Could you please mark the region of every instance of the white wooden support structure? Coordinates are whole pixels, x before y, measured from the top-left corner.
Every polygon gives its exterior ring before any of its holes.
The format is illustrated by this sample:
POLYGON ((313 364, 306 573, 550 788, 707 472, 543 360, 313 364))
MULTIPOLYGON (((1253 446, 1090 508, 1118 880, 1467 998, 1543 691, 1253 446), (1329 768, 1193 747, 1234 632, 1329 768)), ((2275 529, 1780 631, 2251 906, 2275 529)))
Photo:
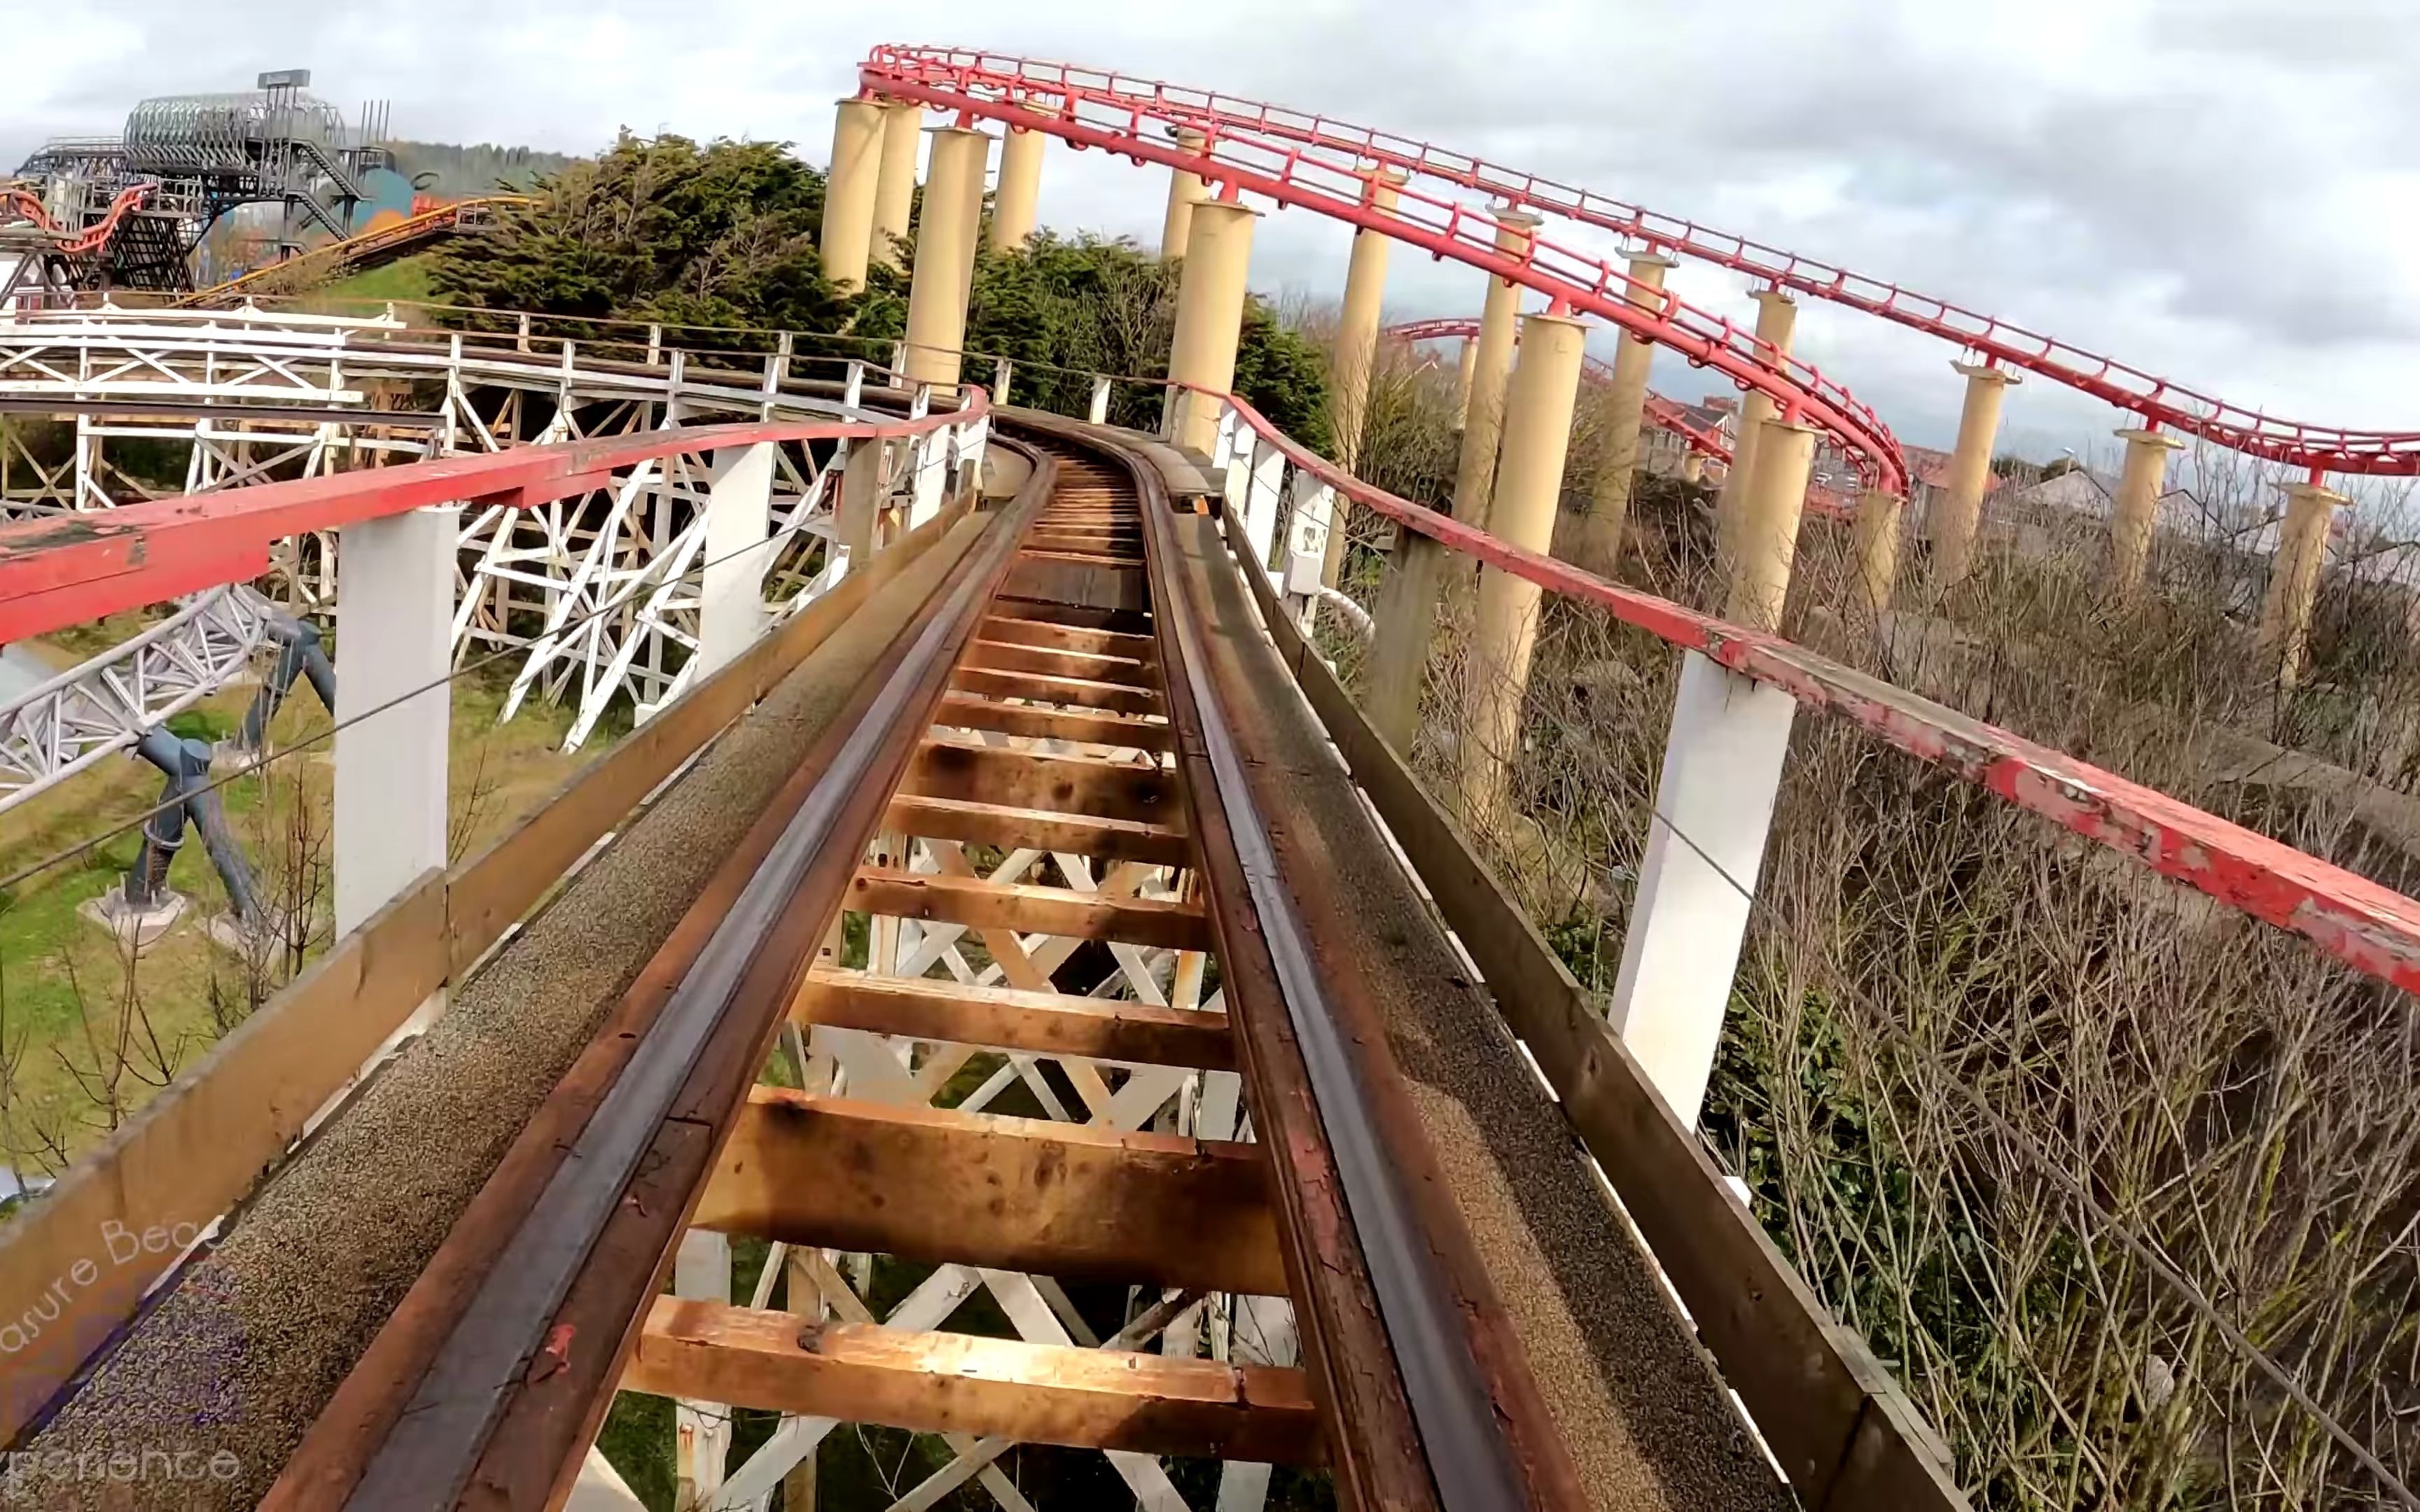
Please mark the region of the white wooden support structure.
POLYGON ((1107 424, 1111 392, 1111 380, 1106 376, 1094 378, 1091 389, 1087 417, 1090 424, 1107 424))
POLYGON ((450 718, 449 657, 459 509, 448 504, 349 525, 339 532, 345 586, 337 612, 336 663, 341 704, 335 740, 334 921, 339 936, 361 925, 427 870, 447 865, 447 773, 450 718))
POLYGON ((700 607, 699 677, 707 676, 739 656, 763 633, 768 622, 764 594, 765 578, 772 558, 769 540, 772 484, 778 446, 768 441, 714 452, 706 527, 700 607))
MULTIPOLYGON (((1250 459, 1242 519, 1246 536, 1253 551, 1254 564, 1265 572, 1270 565, 1282 494, 1283 477, 1287 464, 1284 454, 1274 444, 1263 444, 1250 453, 1240 453, 1231 474, 1242 469, 1245 455, 1250 459)), ((1252 440, 1251 432, 1244 433, 1247 442, 1252 440)))
MULTIPOLYGON (((721 1404, 682 1401, 675 1403, 675 1506, 697 1509, 715 1504, 723 1489, 732 1438, 732 1413, 721 1404)), ((693 1228, 683 1234, 675 1260, 674 1291, 675 1296, 727 1304, 732 1301, 732 1250, 727 1235, 693 1228)))
POLYGON ((852 359, 847 363, 844 387, 843 404, 851 409, 861 407, 866 367, 863 362, 852 359))
POLYGON ((1013 373, 1013 365, 1010 360, 1003 356, 995 360, 991 401, 995 405, 1007 405, 1013 373))
POLYGON ((1321 588, 1325 585, 1326 563, 1335 525, 1335 492, 1316 473, 1297 469, 1291 479, 1287 540, 1280 588, 1290 610, 1307 632, 1311 628, 1321 588))
POLYGON ((1786 693, 1730 672, 1698 652, 1686 652, 1610 1013, 1610 1022, 1675 1113, 1694 1126, 1701 1107, 1736 971, 1778 788, 1796 702, 1786 693))

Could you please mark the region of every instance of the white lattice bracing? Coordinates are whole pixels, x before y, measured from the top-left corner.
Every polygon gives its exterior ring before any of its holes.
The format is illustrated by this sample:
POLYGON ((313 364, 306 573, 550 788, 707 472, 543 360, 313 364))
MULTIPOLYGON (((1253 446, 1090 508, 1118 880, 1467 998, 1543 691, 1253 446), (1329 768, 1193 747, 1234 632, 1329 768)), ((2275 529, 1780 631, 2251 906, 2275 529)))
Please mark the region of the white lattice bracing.
MULTIPOLYGON (((450 455, 745 420, 854 415, 859 411, 792 378, 788 343, 757 372, 713 371, 653 342, 647 364, 585 362, 578 342, 413 329, 393 315, 357 319, 266 312, 122 311, 21 313, 0 320, 0 396, 21 410, 50 401, 63 425, 39 441, 23 426, 0 427, 0 517, 105 509, 159 496, 220 490, 450 455), (156 479, 163 449, 185 457, 175 487, 156 479)), ((464 511, 453 648, 457 666, 501 655, 517 662, 506 717, 533 697, 575 707, 566 748, 578 748, 616 701, 628 699, 641 719, 683 690, 697 643, 706 461, 688 455, 621 473, 609 486, 527 509, 487 505, 464 511)), ((846 569, 833 540, 830 448, 784 445, 776 465, 767 596, 785 613, 830 588, 846 569)), ((318 533, 279 543, 260 589, 287 610, 325 619, 333 610, 339 576, 335 541, 318 533)), ((980 422, 920 436, 899 475, 901 495, 924 502, 959 459, 981 456, 980 422)), ((0 779, 0 807, 62 775, 33 733, 11 740, 24 753, 22 776, 0 779)), ((77 702, 80 717, 115 717, 104 693, 77 702)), ((49 714, 28 708, 22 721, 30 732, 49 714)))

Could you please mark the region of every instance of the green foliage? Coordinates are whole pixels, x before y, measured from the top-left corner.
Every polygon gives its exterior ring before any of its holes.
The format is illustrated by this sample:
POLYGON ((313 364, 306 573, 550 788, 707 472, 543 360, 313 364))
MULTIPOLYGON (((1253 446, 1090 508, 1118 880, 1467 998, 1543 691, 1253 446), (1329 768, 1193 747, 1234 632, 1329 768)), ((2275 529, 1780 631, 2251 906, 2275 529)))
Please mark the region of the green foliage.
POLYGON ((713 326, 775 327, 814 332, 837 329, 846 303, 823 277, 814 238, 822 214, 824 177, 773 143, 717 141, 703 147, 678 135, 644 140, 625 132, 611 149, 545 180, 535 204, 504 209, 493 230, 455 239, 438 253, 430 276, 432 288, 449 301, 498 309, 713 326))
MULTIPOLYGON (((817 247, 825 180, 778 144, 625 135, 610 150, 543 179, 538 204, 503 212, 493 230, 455 239, 432 257, 427 282, 439 300, 492 309, 707 327, 746 327, 854 337, 830 349, 863 356, 904 335, 914 247, 903 247, 902 270, 875 265, 862 294, 842 295, 823 277, 817 247)), ((1012 400, 1063 413, 1085 413, 1092 372, 1143 378, 1165 375, 1181 270, 1120 239, 1043 234, 1014 253, 978 252, 964 341, 970 378, 987 380, 991 357, 1005 356, 1016 365, 1012 400)), ((1248 305, 1237 355, 1235 390, 1289 435, 1324 454, 1332 453, 1326 360, 1320 348, 1257 299, 1248 305)), ((1136 384, 1116 392, 1112 421, 1140 427, 1156 423, 1159 396, 1136 384)))
POLYGON ((397 171, 422 188, 442 195, 473 195, 503 188, 526 193, 580 161, 564 154, 490 144, 460 145, 398 141, 390 143, 397 171))

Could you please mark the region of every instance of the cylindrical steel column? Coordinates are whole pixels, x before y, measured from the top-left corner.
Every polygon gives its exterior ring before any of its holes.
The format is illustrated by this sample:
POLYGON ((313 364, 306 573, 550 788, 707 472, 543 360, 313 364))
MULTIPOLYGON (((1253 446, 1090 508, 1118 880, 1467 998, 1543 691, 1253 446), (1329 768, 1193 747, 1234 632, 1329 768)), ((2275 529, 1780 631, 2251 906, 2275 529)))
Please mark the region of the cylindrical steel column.
MULTIPOLYGON (((1373 726, 1400 753, 1408 755, 1418 723, 1419 697, 1448 554, 1427 538, 1399 528, 1386 568, 1360 697, 1373 726)), ((1490 275, 1477 340, 1466 342, 1464 353, 1463 432, 1451 515, 1484 528, 1485 501, 1493 484, 1504 398, 1517 330, 1520 286, 1490 275)), ((1538 217, 1508 207, 1496 212, 1497 247, 1516 257, 1527 253, 1538 217)))
MULTIPOLYGON (((1197 174, 1187 169, 1172 169, 1160 245, 1160 258, 1181 257, 1188 254, 1193 208, 1207 197, 1206 182, 1197 174)), ((1202 132, 1189 128, 1179 128, 1175 134, 1180 149, 1188 154, 1200 152, 1207 140, 1202 132)))
MULTIPOLYGON (((1602 457, 1578 556, 1580 565, 1609 578, 1618 563, 1637 461, 1644 405, 1653 344, 1621 334, 1604 404, 1606 433, 1602 457)), ((1660 314, 1664 276, 1676 261, 1659 254, 1646 253, 1629 258, 1627 300, 1642 309, 1660 314)))
MULTIPOLYGON (((1753 390, 1743 395, 1732 457, 1716 502, 1717 563, 1726 563, 1737 552, 1736 532, 1744 506, 1744 495, 1753 474, 1755 447, 1760 443, 1763 424, 1777 412, 1772 399, 1753 390)), ((1752 295, 1760 307, 1755 334, 1780 354, 1788 354, 1794 335, 1796 303, 1778 289, 1761 289, 1752 295)))
POLYGON ((1176 443, 1206 455, 1216 443, 1219 400, 1232 388, 1247 286, 1255 211, 1230 200, 1206 200, 1191 207, 1169 370, 1172 379, 1199 386, 1177 392, 1176 443))
MULTIPOLYGON (((1486 530, 1514 346, 1519 330, 1521 285, 1491 274, 1486 288, 1461 443, 1451 511, 1455 518, 1486 530)), ((1527 211, 1506 208, 1493 212, 1497 224, 1497 250, 1516 260, 1527 255, 1539 217, 1527 211)))
MULTIPOLYGON (((1336 337, 1336 387, 1335 409, 1339 462, 1348 472, 1357 467, 1368 411, 1369 393, 1375 365, 1390 241, 1384 233, 1365 227, 1356 231, 1336 337)), ((1364 203, 1380 213, 1393 210, 1404 176, 1397 171, 1372 168, 1365 187, 1364 203)), ((1338 519, 1327 532, 1322 567, 1322 582, 1330 589, 1339 585, 1348 535, 1338 519)))
POLYGON ((1773 631, 1779 625, 1793 562, 1796 538, 1818 433, 1814 428, 1780 419, 1763 421, 1753 452, 1752 471, 1744 487, 1725 609, 1726 618, 1751 628, 1773 631))
POLYGON ((822 269, 834 286, 850 293, 863 288, 874 231, 884 133, 884 107, 877 101, 854 98, 838 101, 832 151, 827 178, 820 244, 822 269))
POLYGON ((1455 395, 1457 430, 1466 425, 1470 396, 1478 354, 1478 344, 1476 338, 1466 337, 1462 340, 1458 353, 1455 395))
POLYGON ((1852 543, 1858 604, 1876 615, 1888 609, 1895 591, 1905 501, 1880 488, 1869 488, 1860 496, 1854 519, 1852 543))
POLYGON ((1925 523, 1932 547, 1932 577, 1937 585, 1946 587, 1963 580, 1973 569, 1981 509, 1991 474, 1991 465, 2005 389, 2018 380, 2016 376, 1988 364, 1952 363, 1953 369, 1968 379, 1957 439, 1947 470, 1947 486, 1925 523))
POLYGON ((2153 429, 2126 429, 2114 433, 2128 445, 2111 517, 2110 585, 2121 596, 2136 594, 2144 581, 2156 517, 2157 501, 2163 489, 2169 454, 2182 445, 2176 439, 2153 429))
POLYGON ((888 101, 881 105, 883 127, 870 252, 871 259, 896 270, 903 266, 902 246, 908 233, 915 192, 918 146, 922 129, 923 106, 912 102, 888 101))
MULTIPOLYGON (((1492 532, 1507 542, 1543 554, 1549 550, 1561 487, 1585 343, 1585 328, 1576 320, 1552 313, 1529 315, 1522 319, 1518 360, 1505 401, 1501 455, 1491 513, 1492 532)), ((1496 567, 1483 567, 1466 681, 1466 735, 1460 744, 1464 813, 1478 816, 1491 811, 1500 797, 1506 772, 1519 751, 1523 698, 1534 646, 1539 586, 1496 567)))
POLYGON ((1039 187, 1047 133, 1009 126, 1002 146, 988 244, 996 252, 1009 252, 1024 246, 1037 224, 1039 187))
POLYGON ((2347 497, 2311 481, 2287 486, 2288 507, 2263 601, 2257 643, 2262 653, 2275 661, 2280 686, 2291 688, 2299 679, 2335 509, 2349 501, 2347 497))
POLYGON ((977 204, 990 139, 980 131, 949 126, 934 131, 931 164, 922 204, 907 326, 905 369, 911 379, 933 384, 939 393, 954 390, 958 378, 976 230, 970 210, 977 204))

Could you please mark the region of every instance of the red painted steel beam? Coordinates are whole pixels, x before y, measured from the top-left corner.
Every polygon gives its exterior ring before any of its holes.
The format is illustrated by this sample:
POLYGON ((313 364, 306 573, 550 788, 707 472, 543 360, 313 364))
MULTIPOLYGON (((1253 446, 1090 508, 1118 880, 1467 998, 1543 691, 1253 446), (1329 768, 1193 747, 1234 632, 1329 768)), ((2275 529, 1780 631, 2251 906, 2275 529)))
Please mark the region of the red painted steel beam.
POLYGON ((758 443, 916 435, 970 419, 988 409, 988 394, 970 384, 972 409, 936 412, 920 421, 751 423, 684 428, 440 459, 0 524, 0 644, 264 572, 273 541, 439 504, 502 501, 524 508, 606 485, 614 471, 647 460, 758 443))
POLYGON ((2299 935, 2355 969, 2409 992, 2420 992, 2420 903, 2289 846, 2013 733, 1876 679, 1774 635, 1744 628, 1644 593, 1618 585, 1363 484, 1285 437, 1243 401, 1229 399, 1257 433, 1341 495, 1450 548, 1562 595, 1590 603, 1683 649, 1699 652, 1741 675, 1781 688, 1804 704, 1847 717, 1887 742, 2245 913, 2299 935))
POLYGON ((117 193, 107 213, 91 226, 74 233, 52 221, 39 197, 26 191, 14 188, 0 190, 0 208, 8 208, 57 240, 56 250, 66 255, 81 255, 99 249, 112 238, 125 216, 132 212, 157 187, 147 182, 132 186, 117 193))
POLYGON ((881 47, 860 69, 865 92, 1054 134, 1075 146, 1196 173, 1218 184, 1222 198, 1247 192, 1364 228, 1544 294, 1564 312, 1590 315, 1718 371, 1737 386, 1768 394, 1783 414, 1833 434, 1870 485, 1903 496, 1908 473, 1897 440, 1873 411, 1811 364, 1777 349, 1739 326, 1656 289, 1647 305, 1632 302, 1632 279, 1614 265, 1535 236, 1519 257, 1495 247, 1495 224, 1482 210, 1408 182, 1397 191, 1391 210, 1368 203, 1366 174, 1255 132, 1249 123, 1214 119, 1199 151, 1175 143, 1173 130, 1203 119, 1195 107, 1171 102, 1186 91, 1020 59, 935 49, 881 47), (1031 102, 1047 96, 1059 101, 1047 109, 1031 102))
MULTIPOLYGON (((1650 391, 1645 394, 1644 414, 1651 423, 1681 438, 1692 452, 1729 465, 1731 451, 1717 433, 1693 424, 1678 403, 1650 391)), ((1444 317, 1401 323, 1385 329, 1381 334, 1388 339, 1407 343, 1453 338, 1473 339, 1479 332, 1479 320, 1468 317, 1444 317)), ((1611 380, 1612 365, 1592 355, 1583 354, 1586 375, 1603 381, 1611 380)))
POLYGON ((2018 325, 1831 264, 1410 138, 1258 101, 1053 64, 935 48, 890 47, 874 54, 889 69, 952 65, 979 56, 989 70, 1030 69, 1023 87, 1041 92, 1065 87, 1073 97, 1145 95, 1156 100, 1157 116, 1210 132, 1243 131, 1499 196, 1511 204, 1637 239, 1653 248, 1732 269, 1792 292, 1841 304, 1958 344, 1990 360, 2059 382, 2141 418, 2258 458, 2321 471, 2394 476, 2420 475, 2420 432, 2360 429, 2282 419, 2183 387, 2138 368, 2018 325))

